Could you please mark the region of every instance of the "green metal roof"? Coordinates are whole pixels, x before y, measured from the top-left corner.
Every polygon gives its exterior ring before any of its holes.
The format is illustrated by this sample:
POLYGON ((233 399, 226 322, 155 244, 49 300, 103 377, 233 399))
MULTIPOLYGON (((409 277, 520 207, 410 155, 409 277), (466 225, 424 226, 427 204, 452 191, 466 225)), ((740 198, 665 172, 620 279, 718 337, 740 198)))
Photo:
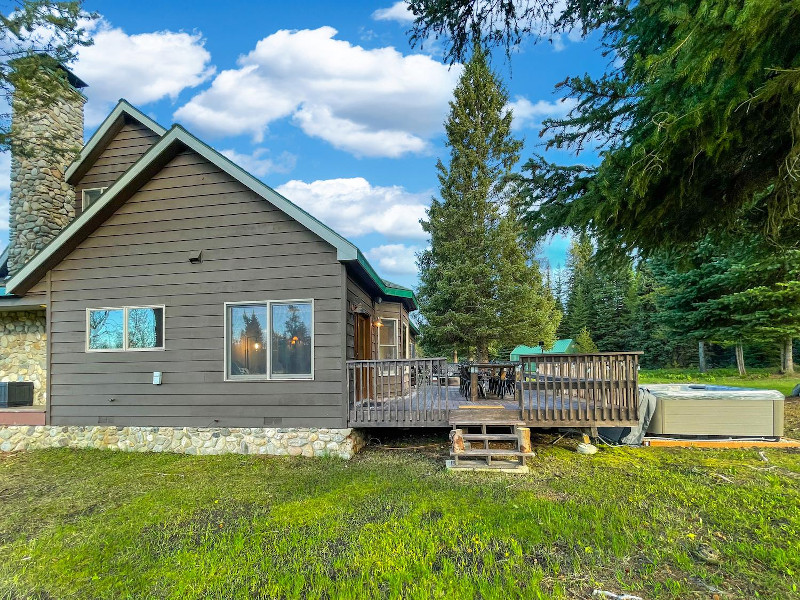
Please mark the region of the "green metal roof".
POLYGON ((574 351, 574 339, 562 339, 556 341, 551 349, 543 351, 540 345, 532 347, 524 345, 520 345, 514 348, 510 354, 511 360, 517 360, 520 356, 524 356, 540 354, 562 354, 574 351))

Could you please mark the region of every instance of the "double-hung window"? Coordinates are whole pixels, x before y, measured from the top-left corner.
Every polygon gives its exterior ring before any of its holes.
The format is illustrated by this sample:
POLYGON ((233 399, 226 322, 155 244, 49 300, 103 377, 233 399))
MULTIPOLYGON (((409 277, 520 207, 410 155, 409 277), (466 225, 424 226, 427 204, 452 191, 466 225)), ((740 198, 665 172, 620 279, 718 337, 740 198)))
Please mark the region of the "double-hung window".
POLYGON ((314 325, 312 300, 291 300, 236 303, 225 304, 226 380, 313 379, 313 345, 314 325))
POLYGON ((393 319, 381 318, 382 325, 379 329, 379 360, 398 359, 398 319, 393 319))
POLYGON ((164 306, 146 306, 144 307, 94 308, 87 309, 87 322, 86 349, 90 352, 135 351, 164 350, 164 306))

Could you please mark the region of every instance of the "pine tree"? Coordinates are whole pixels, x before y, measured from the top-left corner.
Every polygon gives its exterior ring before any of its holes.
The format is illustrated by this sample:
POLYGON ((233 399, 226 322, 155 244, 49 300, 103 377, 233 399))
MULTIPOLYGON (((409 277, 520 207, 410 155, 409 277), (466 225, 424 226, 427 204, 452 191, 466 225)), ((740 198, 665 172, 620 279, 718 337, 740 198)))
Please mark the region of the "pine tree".
POLYGON ((598 347, 592 339, 591 335, 588 329, 584 326, 575 338, 575 344, 579 353, 593 353, 598 352, 598 347))
POLYGON ((551 344, 560 317, 551 293, 544 286, 538 264, 532 259, 533 249, 524 241, 520 215, 520 192, 508 179, 518 161, 522 143, 511 135, 512 114, 507 108, 508 94, 488 67, 486 55, 477 46, 455 90, 445 126, 450 153, 448 165, 438 160, 437 167, 441 199, 434 198, 422 226, 431 236, 431 248, 419 254, 420 282, 419 293, 420 309, 424 319, 423 340, 428 350, 450 354, 454 349, 462 354, 474 352, 479 360, 487 360, 490 345, 506 346, 543 340, 551 344))
MULTIPOLYGON (((17 116, 24 116, 23 121, 29 122, 33 114, 52 106, 63 97, 67 74, 59 65, 66 65, 74 60, 80 47, 93 44, 85 26, 98 16, 83 10, 83 0, 70 1, 60 0, 24 0, 6 4, 0 19, 0 38, 3 42, 0 46, 0 93, 8 110, 0 112, 0 150, 12 149, 17 153, 31 153, 28 143, 19 139, 16 132, 12 132, 10 108, 13 104, 17 116), (49 76, 41 76, 44 71, 49 76)), ((80 149, 65 149, 54 143, 52 150, 57 153, 72 152, 80 149)))
POLYGON ((594 250, 589 236, 583 233, 573 239, 569 251, 567 266, 567 295, 564 330, 568 337, 576 338, 582 329, 587 328, 593 323, 592 313, 595 282, 593 275, 591 261, 594 250))

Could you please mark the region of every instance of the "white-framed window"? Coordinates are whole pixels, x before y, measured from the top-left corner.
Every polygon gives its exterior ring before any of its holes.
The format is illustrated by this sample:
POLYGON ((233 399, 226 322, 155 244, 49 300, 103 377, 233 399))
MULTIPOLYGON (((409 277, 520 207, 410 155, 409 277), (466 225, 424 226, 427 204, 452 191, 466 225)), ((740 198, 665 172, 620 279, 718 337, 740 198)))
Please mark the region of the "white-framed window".
POLYGON ((152 306, 88 308, 86 312, 86 352, 96 352, 152 351, 165 349, 164 334, 164 320, 165 306, 152 306))
POLYGON ((381 318, 382 325, 379 329, 379 359, 383 360, 394 359, 398 359, 398 319, 381 318))
POLYGON ((314 303, 312 299, 225 303, 225 380, 262 380, 313 379, 314 367, 314 303))
POLYGON ((86 210, 99 199, 102 194, 108 187, 99 187, 97 188, 87 188, 82 190, 82 210, 86 210))

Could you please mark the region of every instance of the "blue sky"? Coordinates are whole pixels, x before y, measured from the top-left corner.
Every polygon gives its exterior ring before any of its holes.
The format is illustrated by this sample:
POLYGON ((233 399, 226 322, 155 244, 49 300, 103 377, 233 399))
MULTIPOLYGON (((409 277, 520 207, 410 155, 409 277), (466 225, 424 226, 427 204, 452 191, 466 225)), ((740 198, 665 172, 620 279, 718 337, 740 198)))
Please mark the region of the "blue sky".
MULTIPOLYGON (((360 246, 383 277, 408 285, 416 284, 413 253, 427 244, 418 222, 436 189, 435 162, 445 155, 442 126, 460 67, 442 65, 440 47, 435 41, 413 50, 408 43, 409 14, 399 2, 204 2, 108 2, 88 0, 85 7, 102 15, 93 26, 95 45, 83 51, 73 69, 87 83, 86 138, 122 96, 165 126, 178 122, 360 246)), ((507 86, 515 116, 515 133, 526 140, 521 162, 534 151, 541 151, 538 127, 544 117, 563 114, 570 105, 554 94, 554 85, 570 74, 597 73, 606 65, 595 41, 562 34, 554 42, 528 43, 507 62, 501 52, 494 57, 494 67, 507 86)), ((541 253, 555 267, 562 263, 567 242, 558 238, 545 246, 541 253)), ((596 156, 549 152, 550 159, 572 162, 594 162, 596 156)), ((7 223, 7 183, 0 187, 0 222, 7 223)), ((0 160, 0 176, 7 180, 8 158, 0 160)))

